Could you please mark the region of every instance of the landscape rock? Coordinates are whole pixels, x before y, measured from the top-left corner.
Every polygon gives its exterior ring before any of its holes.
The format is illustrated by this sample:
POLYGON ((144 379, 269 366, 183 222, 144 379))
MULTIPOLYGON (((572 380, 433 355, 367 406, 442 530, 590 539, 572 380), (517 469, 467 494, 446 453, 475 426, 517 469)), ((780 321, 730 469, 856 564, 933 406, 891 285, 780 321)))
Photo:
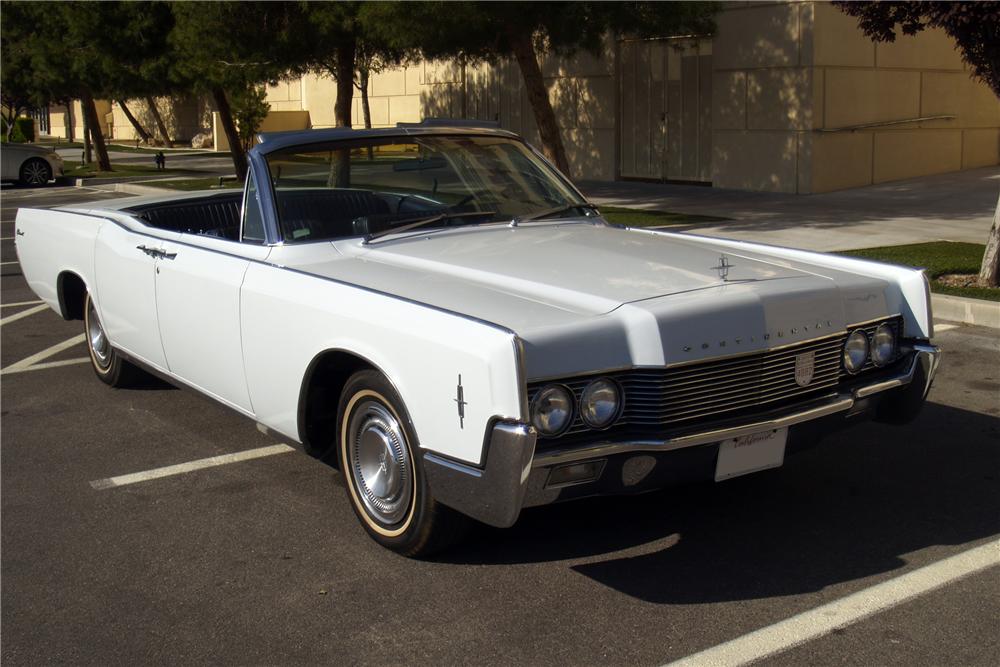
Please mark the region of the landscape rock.
POLYGON ((213 148, 213 137, 211 133, 205 132, 196 134, 191 141, 191 148, 213 148))

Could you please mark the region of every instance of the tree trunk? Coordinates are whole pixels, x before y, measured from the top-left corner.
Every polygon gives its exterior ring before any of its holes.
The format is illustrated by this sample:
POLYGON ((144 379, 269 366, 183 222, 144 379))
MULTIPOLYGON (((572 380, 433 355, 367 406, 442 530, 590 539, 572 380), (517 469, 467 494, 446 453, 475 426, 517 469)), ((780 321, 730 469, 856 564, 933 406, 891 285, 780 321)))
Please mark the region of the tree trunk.
POLYGON ((352 109, 355 63, 355 40, 345 40, 336 47, 336 59, 334 75, 337 85, 337 95, 335 105, 335 121, 338 126, 352 128, 352 109))
POLYGON ((74 138, 74 127, 72 115, 72 106, 73 108, 72 99, 65 102, 66 110, 65 118, 66 128, 66 134, 67 142, 73 142, 74 138))
MULTIPOLYGON (((361 94, 364 127, 370 130, 372 126, 369 94, 369 90, 370 71, 367 65, 358 65, 359 90, 361 94)), ((368 157, 369 161, 374 159, 374 149, 370 145, 367 150, 368 157)))
POLYGON ((247 159, 232 116, 232 111, 225 93, 221 86, 212 86, 212 95, 229 144, 235 172, 240 181, 245 181, 247 170, 247 159))
MULTIPOLYGON (((356 49, 356 40, 348 39, 336 46, 336 59, 332 73, 337 83, 337 95, 335 103, 335 122, 338 127, 352 127, 352 110, 356 49)), ((339 149, 331 157, 330 172, 328 176, 328 185, 337 188, 350 188, 350 151, 346 149, 339 149)))
POLYGON ((7 109, 5 113, 0 113, 2 115, 4 123, 4 133, 8 142, 12 140, 14 126, 19 110, 13 106, 8 106, 5 104, 3 109, 7 109))
POLYGON ((99 171, 112 171, 111 165, 98 116, 94 99, 89 90, 85 90, 82 97, 83 110, 87 123, 88 129, 88 133, 91 138, 97 153, 99 171))
POLYGON ((151 96, 146 96, 145 100, 150 112, 153 117, 158 129, 160 136, 166 147, 172 147, 172 143, 168 134, 167 129, 153 97, 151 96))
POLYGON ((151 138, 150 134, 143 127, 134 116, 128 108, 124 99, 121 99, 117 101, 123 113, 143 142, 148 144, 151 138))
POLYGON ((92 146, 91 137, 89 131, 89 125, 88 116, 84 111, 84 105, 81 100, 81 115, 84 147, 83 154, 83 164, 87 165, 91 164, 93 160, 92 155, 92 146))
POLYGON ((369 86, 370 73, 366 66, 358 69, 359 81, 359 88, 361 95, 362 107, 364 123, 364 127, 369 130, 372 126, 370 105, 368 88, 369 86))
POLYGON ((516 28, 511 28, 508 34, 526 87, 529 101, 533 110, 541 141, 543 154, 565 175, 570 176, 568 163, 559 128, 542 75, 534 48, 531 35, 516 28))
POLYGON ((1000 197, 995 212, 980 271, 979 278, 982 284, 989 287, 998 287, 998 280, 1000 280, 1000 197))

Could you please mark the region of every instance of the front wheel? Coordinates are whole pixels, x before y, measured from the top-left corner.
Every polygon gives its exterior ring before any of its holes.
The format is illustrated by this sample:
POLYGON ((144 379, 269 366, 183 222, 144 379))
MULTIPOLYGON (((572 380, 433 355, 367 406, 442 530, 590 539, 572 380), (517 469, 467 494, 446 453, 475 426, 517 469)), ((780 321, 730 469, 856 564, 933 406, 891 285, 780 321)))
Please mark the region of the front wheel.
POLYGON ((424 473, 417 443, 401 400, 389 382, 378 371, 366 370, 351 375, 342 393, 338 411, 338 458, 354 511, 370 536, 383 546, 407 557, 423 557, 439 551, 459 540, 470 522, 466 517, 436 502, 431 495, 424 473))
POLYGON ((114 387, 121 387, 130 386, 136 382, 141 374, 140 370, 122 358, 120 354, 112 347, 101 322, 93 301, 88 291, 85 298, 84 311, 84 326, 92 368, 99 379, 103 382, 114 387))

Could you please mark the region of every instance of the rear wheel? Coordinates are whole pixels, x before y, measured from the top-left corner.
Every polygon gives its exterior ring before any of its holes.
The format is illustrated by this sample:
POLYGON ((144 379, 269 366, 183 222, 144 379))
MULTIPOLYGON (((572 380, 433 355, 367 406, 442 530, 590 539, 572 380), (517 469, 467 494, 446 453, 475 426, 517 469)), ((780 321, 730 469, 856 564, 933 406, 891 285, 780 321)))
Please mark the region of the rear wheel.
POLYGON ((409 423, 402 401, 389 382, 378 371, 366 370, 355 373, 347 382, 341 396, 338 413, 338 457, 353 509, 369 535, 381 545, 405 556, 414 557, 428 556, 452 544, 462 537, 469 524, 468 518, 436 502, 431 495, 425 478, 416 440, 409 423))
POLYGON ((84 325, 88 348, 93 369, 100 380, 113 387, 123 387, 133 385, 141 375, 141 371, 136 367, 123 359, 119 353, 112 347, 101 322, 93 302, 88 291, 85 298, 84 311, 84 325))
POLYGON ((22 165, 20 172, 20 182, 25 185, 45 185, 52 177, 52 172, 51 168, 47 162, 40 158, 31 158, 22 165))

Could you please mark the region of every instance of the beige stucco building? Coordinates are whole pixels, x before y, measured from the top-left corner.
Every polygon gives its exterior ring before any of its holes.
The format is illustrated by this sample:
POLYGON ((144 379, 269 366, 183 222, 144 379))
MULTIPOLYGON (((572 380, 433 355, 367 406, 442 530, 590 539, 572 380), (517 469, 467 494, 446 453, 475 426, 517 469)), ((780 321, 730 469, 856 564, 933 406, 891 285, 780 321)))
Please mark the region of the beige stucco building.
MULTIPOLYGON (((1000 163, 1000 101, 985 84, 972 80, 952 41, 942 31, 929 31, 888 44, 874 44, 860 32, 855 21, 824 1, 731 3, 718 17, 718 31, 711 39, 607 40, 599 57, 583 53, 569 59, 546 57, 541 65, 563 136, 574 179, 606 180, 631 178, 708 183, 718 187, 796 193, 815 193, 1000 163)), ((512 61, 461 67, 458 63, 418 62, 372 75, 369 89, 372 123, 377 127, 435 117, 491 119, 537 143, 537 132, 518 69, 512 61)), ((262 130, 332 127, 336 88, 330 77, 314 74, 268 87, 271 113, 262 130)), ((178 116, 177 136, 187 138, 198 129, 216 126, 203 104, 178 116)), ((129 139, 133 130, 114 104, 109 116, 115 138, 129 139)), ((363 125, 360 96, 354 94, 354 126, 363 125)), ((215 128, 216 147, 226 149, 225 137, 215 128)))

